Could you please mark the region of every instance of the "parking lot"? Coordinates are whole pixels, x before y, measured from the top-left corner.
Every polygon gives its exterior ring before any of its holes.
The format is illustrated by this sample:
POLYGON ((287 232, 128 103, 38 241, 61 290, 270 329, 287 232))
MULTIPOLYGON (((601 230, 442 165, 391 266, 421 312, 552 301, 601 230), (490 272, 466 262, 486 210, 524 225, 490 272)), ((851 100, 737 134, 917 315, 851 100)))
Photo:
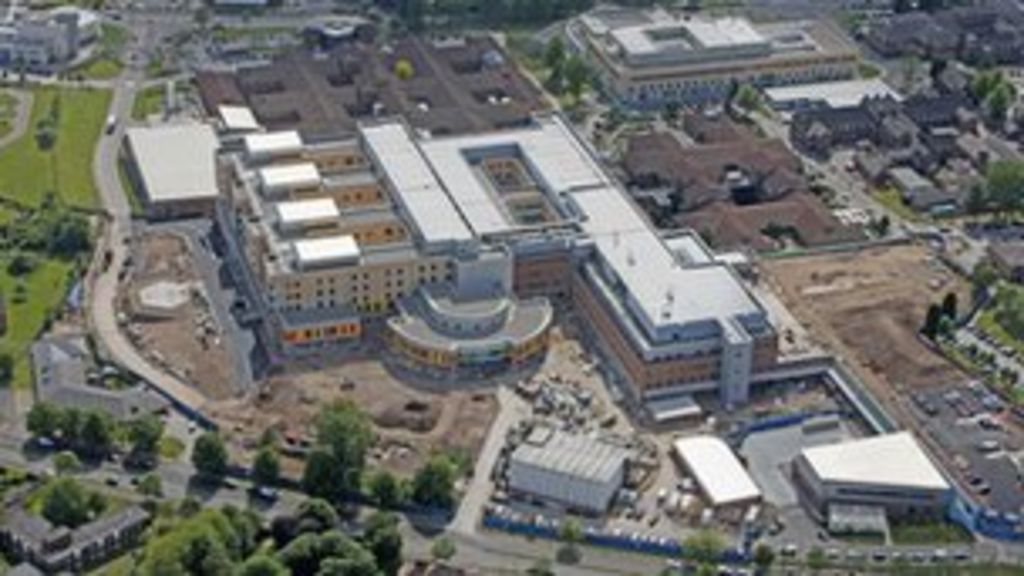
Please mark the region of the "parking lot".
POLYGON ((1018 515, 1024 505, 1024 485, 1021 481, 1020 467, 1024 438, 1010 411, 1005 409, 1003 401, 991 393, 980 383, 969 384, 915 393, 912 397, 914 414, 920 421, 920 425, 952 460, 953 465, 950 471, 956 475, 962 486, 971 491, 978 500, 995 509, 1018 515))

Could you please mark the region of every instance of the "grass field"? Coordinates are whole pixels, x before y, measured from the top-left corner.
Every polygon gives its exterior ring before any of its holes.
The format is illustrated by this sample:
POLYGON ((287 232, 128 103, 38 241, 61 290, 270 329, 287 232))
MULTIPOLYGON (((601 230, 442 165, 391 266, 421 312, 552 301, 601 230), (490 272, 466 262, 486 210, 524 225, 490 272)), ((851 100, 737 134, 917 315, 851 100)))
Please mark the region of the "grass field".
POLYGON ((28 275, 20 278, 13 278, 7 272, 7 259, 3 258, 0 262, 0 292, 4 293, 7 309, 7 331, 0 339, 0 351, 11 355, 14 360, 14 373, 12 382, 15 387, 26 388, 30 386, 32 378, 30 361, 27 351, 46 321, 47 316, 62 302, 68 285, 68 278, 74 264, 57 260, 41 260, 37 268, 28 275))
POLYGON ((967 544, 974 542, 971 534, 958 525, 946 523, 900 524, 896 523, 891 528, 891 536, 894 544, 901 545, 914 545, 967 544))
POLYGON ((7 92, 0 91, 0 138, 10 133, 13 128, 13 122, 16 110, 16 100, 13 95, 7 92))
POLYGON ((102 131, 110 100, 110 91, 101 90, 36 88, 29 131, 4 150, 0 157, 0 196, 12 199, 24 205, 38 206, 47 192, 54 192, 68 205, 84 208, 94 208, 98 200, 92 174, 92 164, 94 147, 102 131), (51 150, 41 150, 37 143, 34 133, 36 123, 45 118, 58 99, 60 110, 56 144, 51 150))
POLYGON ((157 85, 149 86, 138 92, 133 103, 132 112, 131 116, 133 120, 142 121, 153 115, 162 111, 165 92, 165 87, 162 83, 157 85))
POLYGON ((923 222, 929 220, 926 216, 916 211, 908 205, 904 203, 899 191, 892 187, 885 187, 875 191, 872 195, 878 202, 897 216, 905 220, 913 222, 923 222))

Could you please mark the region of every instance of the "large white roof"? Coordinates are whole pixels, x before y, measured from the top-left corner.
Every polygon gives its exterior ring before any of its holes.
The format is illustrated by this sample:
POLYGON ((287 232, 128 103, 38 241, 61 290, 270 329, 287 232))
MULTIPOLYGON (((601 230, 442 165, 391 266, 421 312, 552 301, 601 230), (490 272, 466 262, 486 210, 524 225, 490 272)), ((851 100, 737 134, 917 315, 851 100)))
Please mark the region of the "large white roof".
POLYGON ((600 256, 622 282, 631 306, 643 315, 643 321, 652 329, 698 321, 761 314, 760 308, 724 264, 711 264, 684 265, 646 220, 618 188, 609 186, 571 193, 571 197, 583 216, 581 227, 595 242, 600 256))
POLYGON ((263 189, 270 193, 307 188, 318 187, 321 182, 321 176, 315 164, 307 162, 295 164, 272 166, 261 168, 258 173, 263 189))
POLYGON ((676 441, 674 447, 677 455, 685 463, 706 496, 713 506, 720 506, 756 500, 761 497, 761 491, 733 452, 725 442, 719 438, 705 435, 683 438, 676 441))
POLYGON ((397 200, 409 215, 426 244, 471 240, 473 235, 404 126, 396 123, 362 127, 362 134, 369 150, 397 196, 397 200))
POLYGON ((186 124, 151 127, 136 127, 127 129, 127 137, 147 195, 152 203, 217 197, 218 193, 215 156, 219 145, 213 129, 205 124, 190 123, 186 124))
POLYGON ((222 123, 226 129, 234 131, 256 131, 261 127, 250 108, 243 106, 222 105, 218 107, 218 114, 222 123))
POLYGON ((804 102, 822 102, 833 108, 849 107, 857 105, 865 98, 890 97, 901 101, 901 96, 880 78, 860 79, 819 83, 793 85, 765 89, 765 94, 770 102, 774 105, 798 104, 804 102))
POLYGON ((541 184, 553 195, 573 189, 606 183, 607 179, 588 153, 569 132, 558 117, 538 119, 537 124, 529 128, 476 135, 421 141, 420 147, 441 183, 476 234, 498 233, 517 227, 503 210, 501 202, 474 171, 468 158, 501 149, 515 149, 526 164, 533 168, 533 174, 542 180, 541 184))
POLYGON ((293 243, 299 265, 304 267, 336 264, 357 261, 361 253, 355 238, 350 234, 330 237, 300 240, 293 243))
POLYGON ((918 444, 910 432, 899 432, 836 444, 807 448, 802 451, 803 456, 817 475, 825 482, 834 482, 942 490, 950 488, 949 483, 918 444))
POLYGON ((281 131, 248 135, 244 137, 244 145, 246 153, 251 157, 260 158, 300 153, 303 149, 303 143, 298 131, 281 131))
POLYGON ((334 200, 330 198, 319 198, 315 199, 281 202, 277 203, 275 207, 280 221, 284 226, 288 226, 328 222, 339 218, 340 212, 334 200))

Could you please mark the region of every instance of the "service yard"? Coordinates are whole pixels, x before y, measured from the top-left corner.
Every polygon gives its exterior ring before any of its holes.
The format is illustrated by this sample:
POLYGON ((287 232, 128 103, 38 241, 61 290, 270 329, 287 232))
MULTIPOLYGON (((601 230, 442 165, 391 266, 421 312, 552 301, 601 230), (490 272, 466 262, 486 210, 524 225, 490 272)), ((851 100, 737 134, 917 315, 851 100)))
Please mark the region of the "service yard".
POLYGON ((809 329, 813 337, 832 352, 850 361, 862 377, 874 383, 884 382, 890 390, 931 388, 961 381, 966 377, 958 368, 924 344, 917 334, 930 304, 939 302, 951 291, 957 293, 959 302, 969 302, 969 287, 922 247, 910 245, 874 248, 857 252, 821 255, 765 261, 763 265, 769 283, 790 309, 809 329))

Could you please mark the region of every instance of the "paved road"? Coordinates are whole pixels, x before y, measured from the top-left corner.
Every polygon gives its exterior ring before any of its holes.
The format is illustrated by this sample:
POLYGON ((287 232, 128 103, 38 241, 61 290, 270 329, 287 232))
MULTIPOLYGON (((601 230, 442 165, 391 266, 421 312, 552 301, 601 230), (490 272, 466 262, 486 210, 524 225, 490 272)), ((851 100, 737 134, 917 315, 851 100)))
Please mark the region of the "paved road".
MULTIPOLYGON (((193 407, 202 406, 205 401, 203 396, 183 382, 151 364, 128 339, 118 324, 115 302, 119 278, 128 250, 127 242, 132 232, 131 207, 119 178, 118 159, 120 143, 124 135, 124 124, 130 117, 135 95, 142 78, 142 71, 131 68, 114 83, 109 114, 119 119, 112 134, 104 134, 96 150, 93 165, 93 174, 107 218, 104 235, 97 251, 88 285, 89 302, 87 309, 91 329, 101 350, 115 363, 135 373, 180 402, 193 407), (103 270, 103 253, 111 253, 110 265, 103 270)), ((150 41, 155 30, 147 26, 135 41, 143 45, 150 41)))

